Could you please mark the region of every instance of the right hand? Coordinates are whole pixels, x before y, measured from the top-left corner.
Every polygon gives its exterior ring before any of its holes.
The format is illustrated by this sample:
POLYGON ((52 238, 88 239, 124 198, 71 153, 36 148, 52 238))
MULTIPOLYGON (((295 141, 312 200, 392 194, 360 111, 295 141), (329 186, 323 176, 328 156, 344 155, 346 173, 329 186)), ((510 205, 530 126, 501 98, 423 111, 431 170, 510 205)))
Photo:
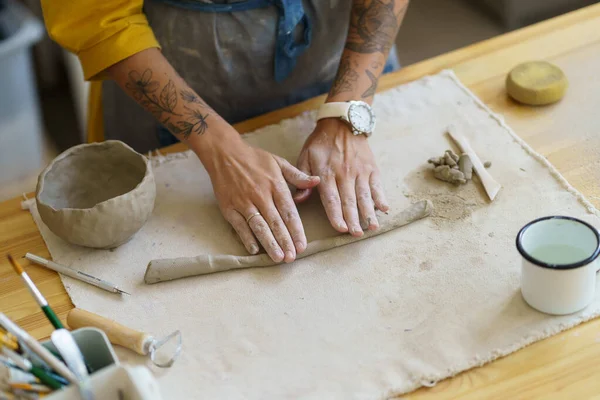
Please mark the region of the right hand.
POLYGON ((222 214, 236 231, 249 253, 256 255, 259 251, 257 239, 274 262, 292 262, 300 252, 306 250, 307 242, 303 226, 289 188, 288 183, 300 189, 308 189, 317 186, 320 182, 319 177, 310 176, 299 170, 284 159, 249 145, 237 137, 224 145, 214 146, 210 151, 210 156, 200 157, 210 176, 215 194, 222 214))

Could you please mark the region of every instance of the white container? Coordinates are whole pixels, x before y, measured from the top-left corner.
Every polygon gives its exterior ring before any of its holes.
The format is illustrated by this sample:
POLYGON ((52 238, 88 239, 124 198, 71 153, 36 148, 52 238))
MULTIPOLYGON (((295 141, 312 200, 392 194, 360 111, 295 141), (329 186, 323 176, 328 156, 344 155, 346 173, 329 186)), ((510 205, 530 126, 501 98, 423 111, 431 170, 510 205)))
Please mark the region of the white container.
POLYGON ((2 22, 11 27, 8 38, 0 41, 0 172, 0 185, 13 181, 39 171, 43 164, 43 129, 37 93, 35 85, 35 75, 32 67, 31 48, 41 38, 44 33, 43 25, 26 10, 24 6, 12 0, 8 0, 6 9, 3 13, 2 22))
POLYGON ((597 258, 600 253, 600 236, 597 230, 589 224, 571 217, 553 216, 535 220, 524 226, 517 236, 516 245, 523 258, 522 263, 521 289, 523 297, 530 306, 542 312, 555 315, 569 314, 582 310, 594 300, 598 267, 597 258))
MULTIPOLYGON (((91 388, 95 399, 99 400, 104 399, 153 400, 162 400, 158 384, 152 374, 147 368, 142 366, 132 367, 120 365, 115 352, 105 333, 97 328, 86 327, 71 332, 75 341, 80 349, 88 367, 92 370, 91 377, 91 388)), ((81 400, 80 394, 77 387, 70 385, 46 397, 47 400, 81 400)), ((49 341, 41 343, 51 351, 56 351, 56 347, 49 341)))
MULTIPOLYGON (((92 388, 92 392, 96 400, 119 400, 123 399, 132 400, 162 400, 159 387, 157 382, 151 373, 147 368, 142 366, 132 367, 120 365, 113 365, 94 374, 91 380, 92 388)), ((72 386, 56 392, 45 398, 47 400, 81 400, 79 392, 77 388, 72 386)))

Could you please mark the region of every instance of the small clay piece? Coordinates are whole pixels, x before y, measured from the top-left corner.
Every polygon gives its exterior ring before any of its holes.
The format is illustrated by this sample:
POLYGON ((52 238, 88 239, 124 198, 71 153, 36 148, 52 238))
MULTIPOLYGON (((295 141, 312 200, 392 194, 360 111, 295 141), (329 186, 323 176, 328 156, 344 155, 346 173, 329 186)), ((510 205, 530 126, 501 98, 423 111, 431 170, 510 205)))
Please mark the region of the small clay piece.
MULTIPOLYGON (((145 284, 150 284, 192 276, 207 274, 235 269, 258 267, 266 267, 281 264, 273 261, 267 254, 260 254, 251 256, 217 255, 206 254, 195 257, 189 257, 153 260, 148 264, 144 278, 145 284)), ((367 231, 362 237, 356 237, 346 234, 309 242, 305 251, 298 255, 297 260, 334 248, 343 246, 376 236, 407 225, 429 216, 433 210, 433 203, 428 200, 421 200, 393 216, 382 221, 378 231, 367 231)))
POLYGON ((485 161, 487 162, 483 162, 485 163, 483 164, 485 168, 490 168, 492 164, 492 162, 490 161, 485 161))
POLYGON ((458 170, 459 168, 459 166, 457 165, 455 165, 450 168, 458 170))
POLYGON ((459 156, 456 154, 450 149, 451 150, 446 150, 445 154, 446 153, 449 154, 454 161, 458 163, 459 159, 459 156))
POLYGON ((468 154, 464 153, 460 155, 459 163, 459 167, 460 171, 464 174, 466 180, 471 180, 472 178, 473 169, 473 165, 468 154))
POLYGON ((114 248, 126 242, 141 228, 152 213, 156 192, 155 182, 149 160, 121 141, 110 140, 100 143, 84 144, 70 148, 55 159, 39 176, 36 194, 36 202, 41 219, 52 232, 67 242, 78 245, 97 248, 114 248))
POLYGON ((453 169, 446 165, 442 166, 434 168, 434 177, 440 180, 456 184, 466 183, 465 177, 463 173, 457 169, 453 169))
POLYGON ((432 164, 436 167, 445 164, 444 157, 433 157, 428 160, 428 163, 432 164))
POLYGON ((453 159, 449 153, 445 153, 444 160, 445 160, 445 164, 451 167, 457 165, 456 161, 453 159))

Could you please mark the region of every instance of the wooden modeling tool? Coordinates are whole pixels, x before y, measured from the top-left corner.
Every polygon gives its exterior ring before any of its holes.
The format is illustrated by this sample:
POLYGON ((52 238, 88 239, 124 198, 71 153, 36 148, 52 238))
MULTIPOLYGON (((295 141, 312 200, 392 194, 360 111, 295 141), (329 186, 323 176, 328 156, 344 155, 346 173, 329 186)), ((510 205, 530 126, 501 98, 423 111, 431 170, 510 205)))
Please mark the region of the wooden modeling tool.
POLYGON ((452 128, 448 128, 448 133, 451 138, 461 150, 462 152, 467 154, 472 162, 475 173, 478 175, 485 190, 491 201, 493 201, 502 186, 490 175, 477 155, 474 151, 465 137, 457 132, 452 128))
POLYGON ((174 363, 181 352, 182 346, 181 332, 177 330, 160 340, 155 339, 152 335, 134 330, 109 319, 87 311, 75 308, 70 311, 67 317, 67 323, 71 329, 76 329, 84 327, 94 327, 103 330, 108 337, 111 343, 127 348, 141 355, 149 355, 152 362, 157 366, 163 368, 168 368, 174 363), (157 360, 157 352, 161 347, 174 338, 177 340, 175 349, 172 356, 166 361, 161 362, 157 360))

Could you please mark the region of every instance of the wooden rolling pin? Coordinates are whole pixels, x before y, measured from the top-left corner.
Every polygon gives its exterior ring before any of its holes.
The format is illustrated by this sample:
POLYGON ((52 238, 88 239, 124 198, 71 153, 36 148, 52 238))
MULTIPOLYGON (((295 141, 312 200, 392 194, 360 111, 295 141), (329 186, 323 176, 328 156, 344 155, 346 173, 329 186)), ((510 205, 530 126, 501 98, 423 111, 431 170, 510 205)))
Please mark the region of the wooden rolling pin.
POLYGON ((70 311, 67 317, 67 323, 71 329, 76 329, 84 327, 94 327, 104 331, 112 344, 116 344, 131 350, 141 355, 147 355, 150 349, 150 345, 154 342, 153 336, 127 327, 107 318, 98 315, 84 310, 75 308, 70 311))
POLYGON ((109 319, 87 311, 75 308, 70 311, 67 317, 67 323, 71 329, 76 329, 84 327, 94 327, 103 330, 112 344, 119 345, 144 356, 149 355, 152 362, 157 366, 161 368, 168 368, 173 364, 180 354, 182 349, 182 340, 181 333, 178 329, 162 339, 158 340, 153 336, 146 333, 134 330, 109 319), (176 340, 176 344, 171 356, 165 361, 158 361, 157 351, 164 345, 171 340, 176 340))

